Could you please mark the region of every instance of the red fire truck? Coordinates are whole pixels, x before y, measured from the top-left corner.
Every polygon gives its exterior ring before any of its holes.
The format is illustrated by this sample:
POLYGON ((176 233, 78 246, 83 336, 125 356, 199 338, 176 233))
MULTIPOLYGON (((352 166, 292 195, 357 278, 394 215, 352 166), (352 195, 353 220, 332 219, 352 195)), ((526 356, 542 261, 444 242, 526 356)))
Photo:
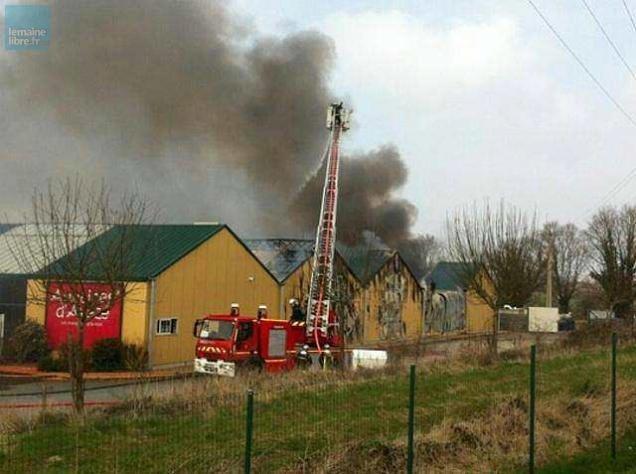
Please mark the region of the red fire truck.
POLYGON ((339 345, 339 338, 335 334, 327 339, 323 340, 320 349, 307 338, 304 322, 269 319, 261 319, 245 316, 219 315, 209 315, 195 323, 194 334, 197 339, 194 371, 200 373, 230 376, 234 376, 237 368, 241 367, 272 372, 278 372, 292 369, 299 366, 306 367, 316 366, 323 367, 339 362, 340 354, 335 348, 339 345))

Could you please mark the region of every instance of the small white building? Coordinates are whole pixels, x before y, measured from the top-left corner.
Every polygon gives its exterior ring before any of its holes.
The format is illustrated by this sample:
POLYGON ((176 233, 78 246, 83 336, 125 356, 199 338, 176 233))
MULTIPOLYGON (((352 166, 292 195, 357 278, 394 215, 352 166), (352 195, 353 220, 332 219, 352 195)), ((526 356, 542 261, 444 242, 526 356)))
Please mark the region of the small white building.
POLYGON ((528 328, 529 332, 547 332, 554 333, 558 332, 558 325, 560 317, 558 308, 546 307, 528 307, 528 328))

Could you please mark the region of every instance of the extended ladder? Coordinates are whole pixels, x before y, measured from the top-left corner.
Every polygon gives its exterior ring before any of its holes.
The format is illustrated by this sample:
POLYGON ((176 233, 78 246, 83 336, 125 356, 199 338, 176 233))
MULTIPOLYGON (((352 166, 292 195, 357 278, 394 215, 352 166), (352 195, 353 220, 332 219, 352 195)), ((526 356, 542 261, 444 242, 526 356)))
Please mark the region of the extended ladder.
POLYGON ((336 243, 336 222, 338 195, 339 161, 339 145, 341 134, 349 128, 349 112, 340 104, 330 104, 327 115, 327 127, 330 131, 330 139, 327 154, 326 175, 323 190, 321 208, 314 249, 313 264, 308 305, 306 330, 308 336, 314 336, 318 342, 318 335, 326 337, 329 325, 329 318, 335 249, 336 243))

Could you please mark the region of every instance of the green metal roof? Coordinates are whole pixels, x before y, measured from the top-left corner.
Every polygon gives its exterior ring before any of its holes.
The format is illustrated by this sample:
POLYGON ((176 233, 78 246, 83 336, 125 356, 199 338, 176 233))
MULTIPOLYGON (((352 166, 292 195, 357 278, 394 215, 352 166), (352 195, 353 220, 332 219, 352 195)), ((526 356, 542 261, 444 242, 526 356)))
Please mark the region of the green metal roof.
POLYGON ((0 234, 1 234, 17 226, 17 224, 6 223, 4 224, 0 224, 0 234))
POLYGON ((466 276, 465 265, 460 262, 439 262, 429 274, 425 276, 425 281, 429 286, 433 281, 437 290, 442 291, 456 291, 459 289, 465 289, 465 283, 464 283, 466 276))
POLYGON ((147 279, 155 277, 215 235, 226 226, 223 225, 160 225, 156 226, 145 226, 137 237, 141 239, 141 243, 148 241, 153 243, 152 248, 142 252, 144 257, 139 259, 133 273, 141 279, 147 279))
MULTIPOLYGON (((151 225, 129 226, 114 226, 103 234, 87 243, 65 258, 82 258, 93 253, 116 252, 123 246, 118 241, 123 241, 128 248, 123 251, 130 260, 122 265, 122 280, 142 281, 154 278, 226 227, 225 225, 207 225, 151 225)), ((99 280, 99 269, 95 268, 94 279, 99 280)))

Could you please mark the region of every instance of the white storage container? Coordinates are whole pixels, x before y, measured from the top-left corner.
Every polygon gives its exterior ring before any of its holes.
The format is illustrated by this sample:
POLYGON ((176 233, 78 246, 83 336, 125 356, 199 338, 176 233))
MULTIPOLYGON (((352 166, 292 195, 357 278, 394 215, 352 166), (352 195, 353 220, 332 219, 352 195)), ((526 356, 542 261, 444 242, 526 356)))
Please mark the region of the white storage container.
POLYGON ((351 353, 351 369, 364 368, 381 368, 386 365, 388 356, 386 351, 382 350, 376 350, 354 349, 351 353))
POLYGON ((558 308, 542 307, 528 307, 529 323, 529 332, 549 332, 554 333, 558 332, 558 324, 560 316, 558 308))

